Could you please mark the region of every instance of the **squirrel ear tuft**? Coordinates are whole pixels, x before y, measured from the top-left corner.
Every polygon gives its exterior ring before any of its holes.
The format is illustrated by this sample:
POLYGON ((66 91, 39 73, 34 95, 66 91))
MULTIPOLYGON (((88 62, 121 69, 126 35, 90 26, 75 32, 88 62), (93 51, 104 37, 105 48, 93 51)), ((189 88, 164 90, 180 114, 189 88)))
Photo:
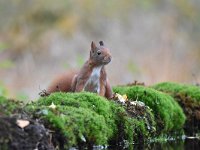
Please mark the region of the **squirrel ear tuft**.
POLYGON ((100 46, 104 46, 104 42, 102 41, 99 42, 100 46))
POLYGON ((96 45, 92 40, 91 46, 91 50, 95 50, 96 49, 96 45))

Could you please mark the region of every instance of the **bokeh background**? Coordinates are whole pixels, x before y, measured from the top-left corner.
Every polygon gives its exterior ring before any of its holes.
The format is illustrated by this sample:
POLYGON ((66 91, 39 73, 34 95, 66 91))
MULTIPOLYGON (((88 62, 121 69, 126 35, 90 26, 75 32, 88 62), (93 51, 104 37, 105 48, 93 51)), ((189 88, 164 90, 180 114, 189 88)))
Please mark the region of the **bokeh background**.
POLYGON ((85 60, 88 58, 91 41, 96 41, 103 40, 108 48, 110 48, 113 58, 112 62, 107 67, 107 71, 112 85, 125 84, 137 80, 148 85, 164 81, 171 81, 194 84, 200 82, 200 0, 101 0, 4 0, 0 0, 0 95, 6 95, 10 97, 21 99, 34 99, 38 97, 38 93, 43 89, 45 89, 55 76, 65 71, 81 67, 85 60))

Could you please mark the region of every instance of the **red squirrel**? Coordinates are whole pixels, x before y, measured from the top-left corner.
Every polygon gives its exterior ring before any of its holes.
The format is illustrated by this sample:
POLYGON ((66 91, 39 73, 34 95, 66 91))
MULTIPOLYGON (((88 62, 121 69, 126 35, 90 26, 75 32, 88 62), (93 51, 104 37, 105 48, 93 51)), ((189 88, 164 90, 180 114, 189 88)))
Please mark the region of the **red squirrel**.
POLYGON ((47 91, 48 94, 55 92, 61 91, 62 92, 78 92, 85 91, 97 93, 101 96, 103 96, 109 99, 113 98, 112 90, 109 82, 107 76, 105 69, 105 65, 107 65, 111 60, 111 55, 109 49, 105 47, 103 41, 99 42, 100 46, 96 46, 96 45, 92 40, 90 54, 89 58, 85 63, 78 73, 74 72, 71 72, 61 75, 54 80, 48 88, 47 91))

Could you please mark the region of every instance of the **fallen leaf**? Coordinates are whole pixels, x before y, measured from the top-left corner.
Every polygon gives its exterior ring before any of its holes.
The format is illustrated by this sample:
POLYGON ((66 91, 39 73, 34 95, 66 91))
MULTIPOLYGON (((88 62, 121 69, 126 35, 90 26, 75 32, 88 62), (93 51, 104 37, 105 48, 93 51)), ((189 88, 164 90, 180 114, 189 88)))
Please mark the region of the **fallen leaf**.
POLYGON ((22 128, 23 128, 29 125, 31 123, 27 120, 17 120, 16 122, 19 127, 22 128))
POLYGON ((47 107, 54 109, 56 108, 56 105, 52 102, 50 106, 47 107))
POLYGON ((125 93, 122 97, 127 101, 128 101, 128 98, 126 94, 125 93))
POLYGON ((119 102, 121 103, 125 103, 127 100, 121 95, 117 93, 116 94, 115 96, 117 97, 119 102))

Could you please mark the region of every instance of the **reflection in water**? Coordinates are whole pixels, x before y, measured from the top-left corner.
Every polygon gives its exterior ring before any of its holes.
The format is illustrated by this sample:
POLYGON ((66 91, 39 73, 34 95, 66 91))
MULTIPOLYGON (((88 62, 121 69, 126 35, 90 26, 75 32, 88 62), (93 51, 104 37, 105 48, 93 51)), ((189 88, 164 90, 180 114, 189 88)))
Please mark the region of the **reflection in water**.
MULTIPOLYGON (((181 140, 169 141, 165 143, 154 143, 143 145, 134 145, 134 150, 200 150, 200 139, 184 139, 186 140, 181 140)), ((129 149, 131 150, 132 148, 127 148, 125 149, 121 148, 117 147, 119 148, 112 148, 110 149, 109 147, 109 150, 129 150, 129 149)))
POLYGON ((139 150, 200 150, 200 140, 196 139, 187 139, 185 140, 181 140, 171 141, 164 143, 154 143, 147 145, 140 146, 138 145, 136 146, 135 144, 134 149, 139 150))
POLYGON ((187 150, 200 150, 200 139, 194 139, 192 140, 189 139, 185 140, 184 148, 187 150))

